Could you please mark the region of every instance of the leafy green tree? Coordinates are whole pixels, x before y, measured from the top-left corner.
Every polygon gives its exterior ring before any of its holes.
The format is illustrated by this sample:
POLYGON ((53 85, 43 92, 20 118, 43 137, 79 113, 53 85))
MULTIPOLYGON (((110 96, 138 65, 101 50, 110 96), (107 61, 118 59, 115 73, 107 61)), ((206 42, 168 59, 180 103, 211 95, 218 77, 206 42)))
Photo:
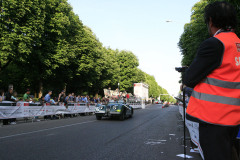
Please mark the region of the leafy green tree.
POLYGON ((20 0, 2 0, 1 5, 0 18, 1 22, 0 27, 0 88, 6 88, 9 84, 13 84, 16 90, 23 93, 26 88, 30 88, 34 92, 44 93, 49 89, 56 93, 65 88, 69 92, 96 94, 102 94, 104 88, 110 87, 116 89, 119 82, 121 91, 133 92, 133 83, 146 82, 150 85, 149 95, 156 97, 160 94, 167 92, 157 84, 154 77, 149 75, 138 68, 139 62, 136 56, 131 51, 125 51, 113 50, 110 48, 105 48, 89 27, 83 25, 80 19, 73 11, 67 0, 20 0))
POLYGON ((102 73, 102 67, 103 59, 102 55, 103 53, 103 49, 102 45, 91 30, 91 29, 85 26, 84 25, 83 30, 83 31, 79 33, 76 40, 76 44, 73 46, 76 48, 75 55, 76 53, 76 57, 75 59, 71 61, 70 69, 72 70, 72 79, 71 79, 67 82, 69 91, 70 90, 80 90, 81 92, 85 91, 89 93, 90 92, 95 92, 99 90, 99 86, 96 84, 100 81, 100 77, 102 73))
POLYGON ((101 57, 101 63, 102 61, 101 67, 102 65, 102 70, 99 83, 102 83, 98 85, 101 89, 105 88, 109 88, 109 87, 113 88, 117 88, 118 87, 118 83, 120 78, 119 75, 120 71, 120 67, 117 58, 117 51, 113 50, 109 48, 103 48, 103 53, 101 57))
POLYGON ((146 80, 146 73, 141 70, 142 69, 137 68, 136 77, 136 82, 145 82, 146 80))
POLYGON ((119 76, 120 90, 123 91, 132 92, 133 90, 133 83, 136 83, 137 81, 137 77, 138 71, 137 67, 139 66, 139 62, 137 58, 132 52, 128 51, 122 51, 118 52, 116 56, 117 56, 117 60, 120 68, 119 76))
MULTIPOLYGON (((16 0, 5 0, 1 2, 1 6, 0 17, 1 21, 0 26, 0 39, 1 37, 0 46, 0 78, 3 82, 3 78, 7 78, 4 85, 11 83, 18 87, 20 83, 22 87, 23 86, 30 86, 29 77, 23 73, 29 71, 24 69, 24 64, 31 63, 27 60, 32 52, 34 46, 39 45, 38 39, 41 38, 42 30, 43 30, 44 18, 45 18, 43 13, 45 8, 45 2, 36 0, 30 1, 24 0, 20 1, 16 0)), ((1 87, 4 88, 4 86, 1 87)))
POLYGON ((191 19, 190 23, 185 24, 184 29, 184 31, 180 38, 179 44, 178 44, 180 49, 183 56, 182 63, 183 66, 189 66, 195 56, 197 49, 202 41, 203 41, 209 37, 208 35, 207 28, 204 22, 203 13, 204 15, 204 9, 207 4, 208 4, 206 0, 202 0, 194 5, 192 9, 192 12, 191 19))
POLYGON ((161 92, 159 92, 158 87, 158 85, 154 77, 155 76, 152 76, 147 74, 145 75, 146 77, 146 81, 145 81, 149 86, 149 95, 150 97, 154 97, 155 98, 159 96, 161 92))
MULTIPOLYGON (((204 10, 205 6, 211 2, 215 2, 217 0, 202 0, 198 2, 192 7, 192 12, 191 19, 190 23, 185 24, 184 29, 184 31, 180 38, 180 40, 178 44, 181 52, 183 56, 182 61, 182 65, 185 66, 189 66, 194 58, 196 54, 198 48, 201 43, 208 38, 209 38, 209 35, 206 24, 204 22, 204 10)), ((236 0, 226 0, 234 5, 236 8, 238 16, 238 19, 240 18, 240 11, 239 7, 240 5, 240 1, 236 0)), ((240 36, 240 29, 235 32, 240 36)), ((240 25, 240 23, 238 20, 239 25, 240 25)))
POLYGON ((1 49, 0 54, 0 71, 4 70, 10 63, 18 63, 25 62, 26 57, 28 57, 32 50, 33 46, 38 44, 38 41, 34 40, 41 37, 41 32, 43 28, 44 19, 44 15, 42 13, 45 8, 45 2, 36 0, 31 1, 25 0, 20 1, 16 0, 1 0, 1 8, 0 17, 1 21, 0 32, 0 39, 1 37, 0 46, 1 49))

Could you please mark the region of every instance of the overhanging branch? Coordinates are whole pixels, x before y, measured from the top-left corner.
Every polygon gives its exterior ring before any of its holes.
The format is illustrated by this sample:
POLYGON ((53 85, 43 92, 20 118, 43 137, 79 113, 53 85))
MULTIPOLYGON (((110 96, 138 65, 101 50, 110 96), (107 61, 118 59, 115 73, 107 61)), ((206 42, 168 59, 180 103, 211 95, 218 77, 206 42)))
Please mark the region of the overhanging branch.
POLYGON ((7 63, 2 66, 1 61, 0 64, 0 72, 2 72, 12 61, 12 59, 9 59, 7 63))

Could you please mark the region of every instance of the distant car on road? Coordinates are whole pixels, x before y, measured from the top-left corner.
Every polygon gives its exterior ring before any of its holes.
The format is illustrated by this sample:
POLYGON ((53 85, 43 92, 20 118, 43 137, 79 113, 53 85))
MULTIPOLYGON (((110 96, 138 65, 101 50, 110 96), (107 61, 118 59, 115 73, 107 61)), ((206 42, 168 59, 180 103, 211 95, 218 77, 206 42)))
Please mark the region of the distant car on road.
POLYGON ((155 104, 162 104, 162 102, 157 100, 156 102, 155 100, 155 104))
POLYGON ((108 117, 112 118, 113 117, 117 117, 121 120, 124 120, 126 118, 131 118, 133 115, 133 109, 130 105, 126 104, 122 101, 117 101, 119 102, 110 102, 107 104, 106 105, 102 104, 98 104, 96 107, 95 111, 96 119, 101 121, 102 117, 108 117))

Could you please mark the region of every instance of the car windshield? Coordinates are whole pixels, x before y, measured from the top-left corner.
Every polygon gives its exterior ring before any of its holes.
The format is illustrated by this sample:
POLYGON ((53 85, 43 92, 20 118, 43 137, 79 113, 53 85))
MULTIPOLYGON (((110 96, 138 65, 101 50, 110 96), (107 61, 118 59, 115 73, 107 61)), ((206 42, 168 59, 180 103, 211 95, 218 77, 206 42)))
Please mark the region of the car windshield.
POLYGON ((114 101, 112 102, 107 103, 109 104, 123 104, 125 102, 123 101, 114 101))

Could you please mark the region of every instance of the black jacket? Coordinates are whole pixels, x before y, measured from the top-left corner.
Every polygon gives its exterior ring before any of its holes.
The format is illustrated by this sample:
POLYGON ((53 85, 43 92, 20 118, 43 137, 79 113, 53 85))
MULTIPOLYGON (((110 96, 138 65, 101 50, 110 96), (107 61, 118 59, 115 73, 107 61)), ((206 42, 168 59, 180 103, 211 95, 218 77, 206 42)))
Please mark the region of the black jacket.
POLYGON ((5 100, 8 101, 16 101, 10 97, 12 97, 12 94, 9 92, 8 92, 5 94, 6 98, 5 100))
POLYGON ((207 77, 210 73, 221 65, 224 51, 224 47, 221 41, 214 37, 211 37, 203 42, 200 46, 197 52, 197 54, 195 58, 189 68, 188 68, 183 76, 183 83, 187 86, 193 88, 200 82, 207 77))

